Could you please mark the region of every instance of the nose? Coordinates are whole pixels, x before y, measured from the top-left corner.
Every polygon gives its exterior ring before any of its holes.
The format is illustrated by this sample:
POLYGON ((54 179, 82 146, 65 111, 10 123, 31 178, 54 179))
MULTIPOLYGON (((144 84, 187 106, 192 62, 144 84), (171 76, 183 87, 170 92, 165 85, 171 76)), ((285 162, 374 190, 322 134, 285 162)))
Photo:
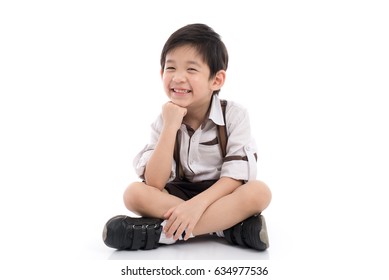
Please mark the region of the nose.
POLYGON ((184 73, 180 71, 176 71, 174 74, 173 78, 172 80, 177 83, 184 82, 186 78, 184 73))

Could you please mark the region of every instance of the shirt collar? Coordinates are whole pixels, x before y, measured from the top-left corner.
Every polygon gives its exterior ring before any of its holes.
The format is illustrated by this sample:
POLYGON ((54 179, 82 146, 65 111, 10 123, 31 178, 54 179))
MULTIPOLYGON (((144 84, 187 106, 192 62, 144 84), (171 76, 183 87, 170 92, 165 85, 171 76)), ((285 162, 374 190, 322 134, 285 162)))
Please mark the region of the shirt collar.
POLYGON ((210 119, 217 125, 224 126, 225 124, 222 109, 221 105, 220 100, 217 94, 213 94, 209 114, 209 119, 210 119))

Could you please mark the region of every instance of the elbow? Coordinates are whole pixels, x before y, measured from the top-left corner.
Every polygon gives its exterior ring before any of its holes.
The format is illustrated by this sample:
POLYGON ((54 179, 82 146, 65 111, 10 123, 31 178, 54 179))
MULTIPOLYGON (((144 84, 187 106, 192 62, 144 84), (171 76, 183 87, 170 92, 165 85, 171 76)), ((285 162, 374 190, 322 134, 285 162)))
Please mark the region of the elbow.
POLYGON ((145 181, 146 185, 154 187, 160 190, 163 190, 165 187, 168 180, 159 180, 156 178, 149 178, 145 176, 145 181))
POLYGON ((143 176, 144 176, 144 180, 147 185, 154 187, 160 190, 164 189, 171 176, 170 168, 169 170, 164 170, 161 168, 150 167, 146 166, 143 176))

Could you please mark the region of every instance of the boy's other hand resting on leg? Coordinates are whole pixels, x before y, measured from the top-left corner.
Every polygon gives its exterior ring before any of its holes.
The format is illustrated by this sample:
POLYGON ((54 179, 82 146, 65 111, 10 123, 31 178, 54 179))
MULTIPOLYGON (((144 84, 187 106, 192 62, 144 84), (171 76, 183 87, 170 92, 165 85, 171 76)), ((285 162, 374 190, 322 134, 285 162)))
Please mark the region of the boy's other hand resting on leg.
POLYGON ((177 206, 170 208, 164 215, 164 217, 167 221, 165 226, 163 230, 168 238, 173 237, 174 240, 178 240, 181 235, 185 232, 184 241, 188 240, 190 237, 194 228, 199 220, 206 209, 206 205, 195 197, 191 199, 182 203, 177 206))

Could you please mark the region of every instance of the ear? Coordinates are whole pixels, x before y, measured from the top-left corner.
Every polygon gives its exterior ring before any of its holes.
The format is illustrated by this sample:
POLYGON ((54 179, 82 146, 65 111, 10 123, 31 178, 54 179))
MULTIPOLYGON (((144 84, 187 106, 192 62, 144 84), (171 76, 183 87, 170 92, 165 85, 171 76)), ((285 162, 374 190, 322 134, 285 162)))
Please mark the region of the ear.
POLYGON ((219 70, 216 74, 214 78, 213 77, 212 85, 212 89, 213 91, 218 90, 222 89, 221 88, 224 84, 226 77, 226 71, 224 70, 219 70))
POLYGON ((160 71, 161 78, 163 78, 163 77, 164 72, 162 68, 160 71))

